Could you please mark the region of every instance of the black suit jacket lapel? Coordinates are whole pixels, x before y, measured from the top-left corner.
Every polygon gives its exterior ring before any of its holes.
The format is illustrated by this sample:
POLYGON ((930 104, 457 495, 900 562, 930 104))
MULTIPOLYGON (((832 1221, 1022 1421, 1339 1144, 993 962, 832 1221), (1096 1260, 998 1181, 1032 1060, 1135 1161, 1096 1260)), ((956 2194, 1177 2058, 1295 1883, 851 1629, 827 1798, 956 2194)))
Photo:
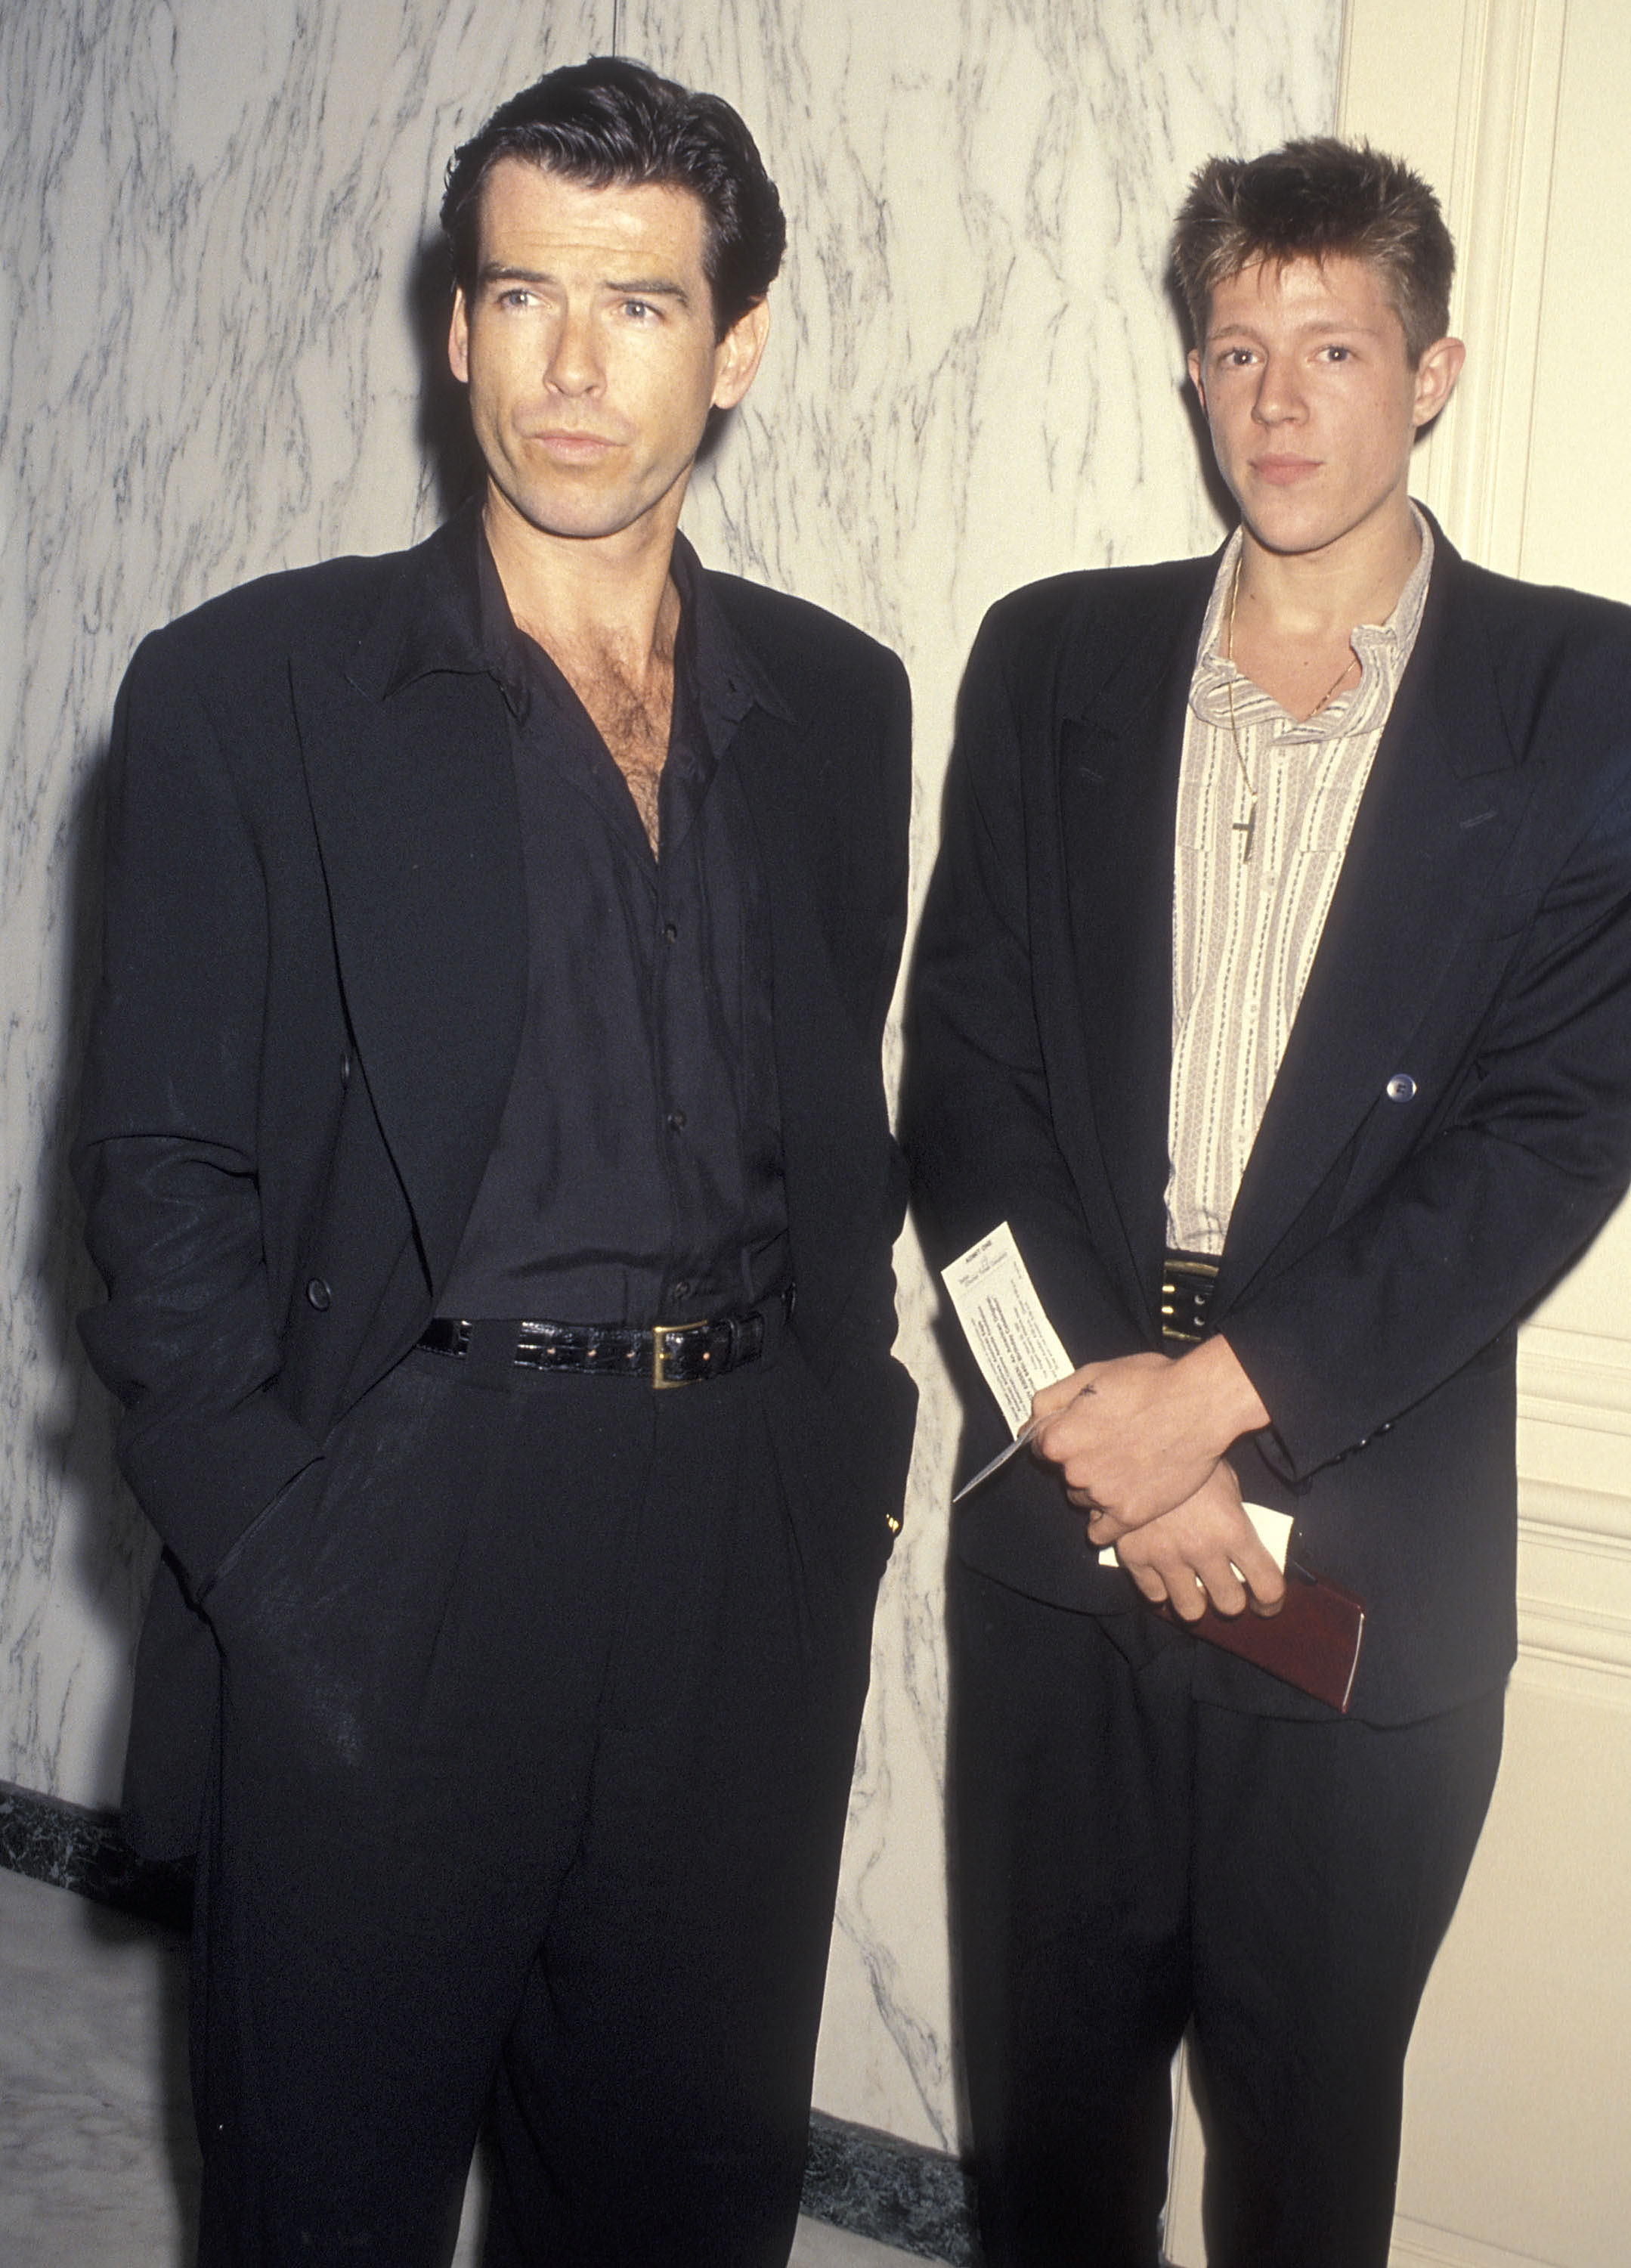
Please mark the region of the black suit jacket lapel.
POLYGON ((445 1278, 495 1139, 514 1066, 525 1011, 527 959, 525 881, 510 730, 502 691, 485 672, 433 671, 396 685, 392 677, 405 625, 422 604, 446 532, 407 557, 374 626, 353 654, 336 660, 316 651, 293 661, 293 688, 308 786, 329 895, 341 980, 359 1065, 415 1217, 433 1285, 445 1278))
POLYGON ((826 873, 834 822, 833 797, 806 720, 781 697, 761 655, 762 696, 738 725, 727 755, 738 770, 761 857, 770 909, 774 1029, 789 1219, 801 1331, 818 1343, 835 1322, 874 1235, 881 1194, 886 1187, 889 1133, 874 1062, 867 1060, 838 971, 828 928, 843 900, 826 873), (830 1138, 834 1125, 847 1129, 845 1141, 830 1138))
POLYGON ((1457 950, 1487 910, 1490 894, 1537 780, 1533 770, 1519 765, 1497 694, 1491 656, 1458 557, 1441 536, 1423 627, 1375 759, 1318 953, 1231 1218, 1218 1298, 1224 1307, 1244 1289, 1329 1172, 1395 1073, 1410 1073, 1410 1043, 1457 950))
MULTIPOLYGON (((1216 560, 1186 563, 1166 600, 1141 607, 1109 677, 1090 685, 1067 675, 1060 702, 1058 795, 1075 996, 1045 1035, 1053 1092, 1083 1097, 1085 1112, 1056 1128, 1104 1258, 1121 1278, 1135 1313, 1142 1309, 1153 1329, 1164 1239, 1171 1055, 1172 901, 1177 794, 1188 690, 1216 560), (1107 1185, 1113 1214, 1104 1219, 1097 1192, 1107 1185)), ((1042 972, 1047 990, 1058 994, 1058 980, 1042 972)))

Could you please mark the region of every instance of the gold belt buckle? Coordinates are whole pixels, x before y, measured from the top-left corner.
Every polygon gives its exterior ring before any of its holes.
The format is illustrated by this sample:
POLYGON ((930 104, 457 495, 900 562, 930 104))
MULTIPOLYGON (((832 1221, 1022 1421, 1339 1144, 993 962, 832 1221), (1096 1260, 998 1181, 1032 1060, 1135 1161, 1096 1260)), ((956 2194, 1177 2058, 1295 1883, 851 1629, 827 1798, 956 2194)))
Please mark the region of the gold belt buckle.
POLYGON ((681 1378, 667 1378, 663 1373, 667 1337, 692 1327, 686 1325, 665 1325, 660 1323, 652 1326, 652 1365, 650 1384, 655 1390, 667 1390, 679 1388, 688 1382, 681 1378))

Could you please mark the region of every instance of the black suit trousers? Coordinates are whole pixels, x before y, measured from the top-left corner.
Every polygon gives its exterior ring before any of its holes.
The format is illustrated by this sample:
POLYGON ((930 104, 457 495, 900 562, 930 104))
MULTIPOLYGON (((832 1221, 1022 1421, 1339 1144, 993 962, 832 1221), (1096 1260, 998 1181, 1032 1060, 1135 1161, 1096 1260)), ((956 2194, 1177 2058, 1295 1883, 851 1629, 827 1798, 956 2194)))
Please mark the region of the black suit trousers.
POLYGON ((1258 1715, 1195 1701, 1191 1686, 1199 1642, 1179 1636, 1135 1669, 1100 1617, 1035 1601, 959 1564, 953 1568, 953 1803, 962 2015, 983 2234, 989 2268, 1157 2268, 1170 2134, 1172 2058, 1187 2028, 1208 2145, 1204 2209, 1210 2268, 1386 2268, 1398 2157, 1405 2052, 1428 1973, 1458 1896, 1495 1784, 1503 1717, 1500 1690, 1404 1727, 1258 1715))
POLYGON ((832 1904, 885 1536, 818 1479, 833 1417, 790 1340, 769 1361, 677 1391, 414 1351, 349 1414, 314 1466, 258 1526, 207 1601, 225 1668, 195 1941, 193 2075, 204 2157, 202 2268, 307 2268, 365 2257, 403 2268, 444 2259, 478 2127, 489 2116, 496 2149, 489 2268, 571 2263, 574 2268, 781 2268, 797 2213, 832 1904))

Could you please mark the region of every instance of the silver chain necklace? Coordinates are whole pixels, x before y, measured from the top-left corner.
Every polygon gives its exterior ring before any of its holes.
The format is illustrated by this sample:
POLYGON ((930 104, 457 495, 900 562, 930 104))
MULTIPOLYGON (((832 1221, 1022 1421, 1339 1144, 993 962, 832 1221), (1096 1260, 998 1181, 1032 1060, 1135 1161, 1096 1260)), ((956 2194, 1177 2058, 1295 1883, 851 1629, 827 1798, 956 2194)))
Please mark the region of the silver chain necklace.
MULTIPOLYGON (((1258 799, 1245 758, 1237 719, 1234 685, 1235 659, 1234 655, 1235 622, 1244 553, 1244 543, 1235 559, 1226 624, 1226 656, 1231 673, 1225 684, 1231 741, 1238 769, 1248 799, 1245 819, 1231 823, 1231 830, 1243 834, 1242 865, 1249 863, 1253 845, 1258 799)), ((1340 673, 1307 715, 1317 716, 1329 704, 1359 657, 1350 652, 1340 673)))

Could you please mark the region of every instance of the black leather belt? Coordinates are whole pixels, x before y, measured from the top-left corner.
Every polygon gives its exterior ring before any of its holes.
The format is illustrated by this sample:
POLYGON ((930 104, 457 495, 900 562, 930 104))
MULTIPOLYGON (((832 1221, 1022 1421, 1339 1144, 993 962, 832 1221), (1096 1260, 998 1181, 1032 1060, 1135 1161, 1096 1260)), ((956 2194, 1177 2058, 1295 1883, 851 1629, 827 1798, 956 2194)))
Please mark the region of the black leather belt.
POLYGON ((1213 1257, 1168 1251, 1164 1257, 1160 1307, 1163 1339, 1194 1345, 1205 1337, 1220 1263, 1213 1257))
POLYGON ((477 1339, 503 1334, 509 1361, 517 1366, 544 1371, 637 1379, 660 1388, 698 1383, 724 1375, 761 1358, 772 1332, 791 1314, 791 1290, 767 1307, 742 1314, 683 1323, 639 1327, 533 1321, 479 1322, 447 1318, 434 1318, 417 1343, 423 1350, 456 1359, 470 1355, 477 1339))

